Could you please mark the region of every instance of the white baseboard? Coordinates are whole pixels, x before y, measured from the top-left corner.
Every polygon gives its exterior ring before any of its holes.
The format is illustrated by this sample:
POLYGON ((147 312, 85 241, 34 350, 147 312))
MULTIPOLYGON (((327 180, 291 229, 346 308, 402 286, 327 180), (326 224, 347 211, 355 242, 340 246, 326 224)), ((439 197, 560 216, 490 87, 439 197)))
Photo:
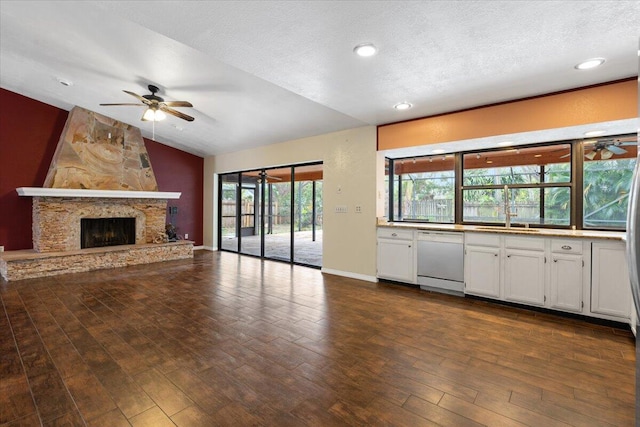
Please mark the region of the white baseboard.
POLYGON ((343 271, 325 268, 322 268, 320 272, 340 276, 361 280, 369 282, 378 282, 377 277, 350 272, 343 271))

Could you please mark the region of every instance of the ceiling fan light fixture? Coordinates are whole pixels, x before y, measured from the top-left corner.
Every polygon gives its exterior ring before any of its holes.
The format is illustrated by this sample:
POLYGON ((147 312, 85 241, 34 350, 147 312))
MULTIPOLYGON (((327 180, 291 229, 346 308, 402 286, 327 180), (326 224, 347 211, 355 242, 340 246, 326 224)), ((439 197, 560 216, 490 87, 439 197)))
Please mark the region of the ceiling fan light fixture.
POLYGON ((578 70, 586 70, 595 68, 605 63, 605 59, 603 58, 593 58, 582 62, 576 65, 575 66, 574 68, 578 70))
POLYGON ((145 112, 143 116, 143 120, 148 121, 160 121, 166 119, 166 114, 162 111, 156 108, 149 107, 145 112))
POLYGON ((613 155, 614 153, 611 151, 605 148, 601 150, 601 158, 602 160, 606 160, 610 159, 613 155))
POLYGON ((592 151, 592 152, 585 154, 585 158, 589 159, 590 160, 594 160, 595 157, 597 153, 596 151, 592 151))

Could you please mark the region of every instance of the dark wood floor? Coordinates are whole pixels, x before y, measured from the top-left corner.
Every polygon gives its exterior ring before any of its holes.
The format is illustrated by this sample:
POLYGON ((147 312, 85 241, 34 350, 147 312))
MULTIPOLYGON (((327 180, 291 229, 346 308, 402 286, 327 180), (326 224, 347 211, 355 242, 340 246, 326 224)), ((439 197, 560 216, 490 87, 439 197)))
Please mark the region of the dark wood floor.
POLYGON ((632 426, 634 422, 634 343, 628 331, 473 300, 430 293, 400 286, 370 283, 323 274, 318 270, 224 253, 201 251, 191 260, 1 284, 0 294, 4 311, 0 313, 1 354, 0 425, 182 426, 315 425, 480 426, 632 426))

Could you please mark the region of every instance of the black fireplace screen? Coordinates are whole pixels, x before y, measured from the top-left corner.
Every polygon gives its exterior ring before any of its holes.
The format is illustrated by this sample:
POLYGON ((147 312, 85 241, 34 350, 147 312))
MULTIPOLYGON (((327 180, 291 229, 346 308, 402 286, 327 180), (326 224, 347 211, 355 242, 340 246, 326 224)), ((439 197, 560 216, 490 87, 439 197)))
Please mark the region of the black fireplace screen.
POLYGON ((81 248, 85 248, 135 244, 135 218, 81 218, 81 248))

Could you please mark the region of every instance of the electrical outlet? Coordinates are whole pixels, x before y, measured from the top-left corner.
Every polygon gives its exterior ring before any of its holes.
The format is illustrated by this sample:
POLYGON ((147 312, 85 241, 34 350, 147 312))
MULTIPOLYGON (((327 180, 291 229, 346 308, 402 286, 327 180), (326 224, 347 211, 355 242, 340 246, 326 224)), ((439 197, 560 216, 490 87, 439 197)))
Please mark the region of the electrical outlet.
POLYGON ((335 213, 347 213, 348 211, 347 206, 345 205, 336 205, 335 209, 335 213))
POLYGON ((184 238, 186 239, 190 238, 189 237, 188 233, 185 233, 184 238))
POLYGON ((355 208, 355 213, 362 213, 362 207, 360 205, 356 205, 355 208))

